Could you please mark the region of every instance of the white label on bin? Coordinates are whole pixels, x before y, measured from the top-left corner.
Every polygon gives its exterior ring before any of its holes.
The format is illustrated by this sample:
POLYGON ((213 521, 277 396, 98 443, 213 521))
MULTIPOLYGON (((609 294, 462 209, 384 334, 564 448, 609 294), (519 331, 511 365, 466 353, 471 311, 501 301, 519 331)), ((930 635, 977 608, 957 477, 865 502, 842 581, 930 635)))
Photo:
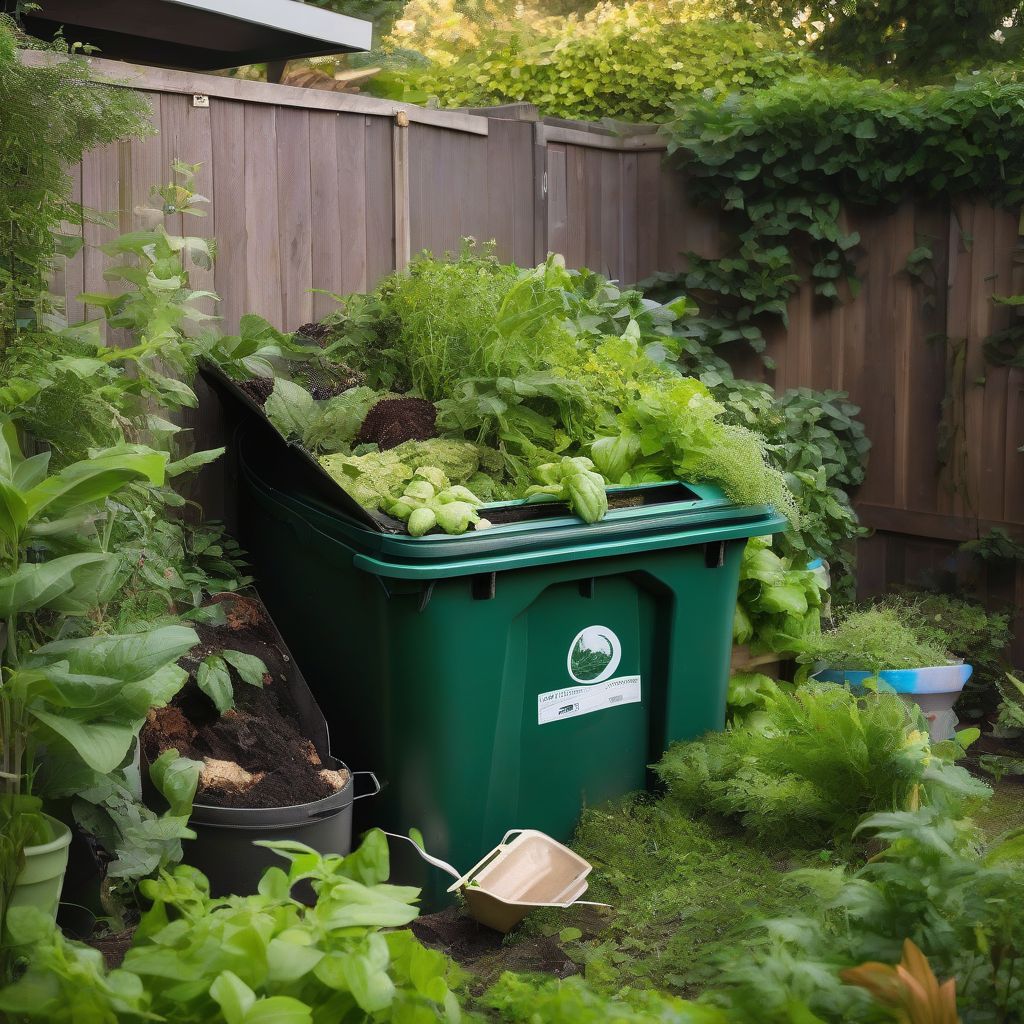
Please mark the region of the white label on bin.
POLYGON ((600 683, 567 687, 538 695, 538 724, 542 725, 607 709, 621 705, 641 702, 641 678, 638 674, 608 679, 600 683))

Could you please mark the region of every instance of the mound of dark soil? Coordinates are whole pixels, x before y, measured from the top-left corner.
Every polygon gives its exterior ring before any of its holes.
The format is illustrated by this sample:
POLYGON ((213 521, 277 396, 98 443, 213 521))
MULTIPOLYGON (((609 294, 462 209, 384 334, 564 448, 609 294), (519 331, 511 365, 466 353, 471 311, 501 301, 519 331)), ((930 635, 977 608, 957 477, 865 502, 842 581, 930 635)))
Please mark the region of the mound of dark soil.
POLYGON ((238 387, 251 399, 262 407, 274 389, 274 379, 266 377, 256 377, 248 380, 238 382, 238 387))
POLYGON ((302 325, 296 329, 294 333, 296 336, 295 341, 300 342, 307 341, 316 344, 322 348, 326 343, 332 332, 332 328, 328 325, 316 322, 311 322, 302 325))
POLYGON ((366 416, 356 440, 359 444, 376 443, 381 450, 387 450, 409 440, 425 440, 436 437, 436 409, 430 401, 418 398, 386 398, 376 403, 366 416))
POLYGON ((322 362, 293 364, 293 377, 296 382, 306 389, 315 400, 320 401, 335 397, 352 388, 362 385, 366 379, 362 374, 342 364, 326 364, 322 362))
POLYGON ((223 626, 195 625, 201 641, 180 663, 191 673, 188 683, 167 707, 151 710, 142 734, 143 750, 151 762, 167 749, 176 748, 181 755, 204 762, 196 803, 225 807, 278 807, 310 802, 336 793, 347 781, 347 776, 324 767, 312 743, 301 732, 298 716, 287 687, 289 660, 277 642, 275 630, 259 602, 238 595, 222 595, 216 600, 223 605, 227 620, 223 626), (260 657, 268 669, 261 688, 244 683, 231 668, 236 707, 220 716, 211 700, 197 686, 195 675, 203 659, 229 649, 260 657))

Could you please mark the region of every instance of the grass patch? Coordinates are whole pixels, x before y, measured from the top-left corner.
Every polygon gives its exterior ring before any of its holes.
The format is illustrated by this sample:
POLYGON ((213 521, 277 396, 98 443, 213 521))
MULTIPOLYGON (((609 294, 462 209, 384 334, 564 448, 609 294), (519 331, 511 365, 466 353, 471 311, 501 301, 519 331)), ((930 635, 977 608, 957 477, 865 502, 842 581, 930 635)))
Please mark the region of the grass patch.
POLYGON ((822 862, 814 851, 774 855, 752 844, 743 834, 707 820, 695 820, 670 802, 640 794, 585 812, 572 847, 595 866, 586 899, 612 904, 611 912, 584 907, 533 914, 514 943, 545 935, 557 940, 595 988, 609 994, 624 986, 665 991, 692 998, 717 979, 721 957, 734 957, 743 940, 741 932, 757 918, 786 915, 800 908, 792 891, 780 884, 782 875, 796 868, 822 862))
POLYGON ((1012 830, 1024 828, 1024 783, 1015 778, 1004 778, 998 781, 986 778, 992 789, 991 799, 976 801, 970 808, 971 817, 983 834, 985 844, 990 845, 1012 830))

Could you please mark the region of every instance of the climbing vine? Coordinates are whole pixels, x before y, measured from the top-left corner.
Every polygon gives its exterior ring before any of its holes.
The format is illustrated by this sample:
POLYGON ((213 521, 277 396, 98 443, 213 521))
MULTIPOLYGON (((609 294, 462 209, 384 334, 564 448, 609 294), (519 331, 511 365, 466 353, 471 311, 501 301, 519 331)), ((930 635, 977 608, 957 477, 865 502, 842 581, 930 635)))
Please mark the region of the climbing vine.
MULTIPOLYGON (((958 79, 953 84, 909 88, 834 71, 827 76, 799 76, 726 99, 698 98, 680 106, 665 127, 673 160, 685 167, 695 198, 726 211, 736 239, 732 252, 714 260, 691 252, 683 283, 711 310, 699 324, 706 346, 742 339, 760 353, 765 349, 764 330, 773 318, 786 323, 786 305, 808 273, 816 294, 832 301, 857 293, 856 261, 861 238, 844 227, 843 208, 893 206, 912 195, 920 201, 976 192, 995 204, 1012 205, 1024 201, 1024 85, 1011 70, 993 70, 958 79)), ((919 270, 926 254, 915 249, 909 267, 919 270)))

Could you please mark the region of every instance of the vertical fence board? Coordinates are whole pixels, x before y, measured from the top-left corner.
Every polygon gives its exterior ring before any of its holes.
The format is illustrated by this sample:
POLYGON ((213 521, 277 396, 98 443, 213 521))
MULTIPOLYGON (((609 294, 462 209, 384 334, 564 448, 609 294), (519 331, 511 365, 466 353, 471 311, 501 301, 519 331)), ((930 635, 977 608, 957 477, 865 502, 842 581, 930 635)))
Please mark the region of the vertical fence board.
MULTIPOLYGON (((981 390, 982 406, 981 435, 977 446, 979 469, 978 511, 982 518, 1000 520, 1003 516, 1006 478, 1005 469, 1009 376, 1008 368, 987 365, 982 346, 988 333, 1008 327, 1013 315, 1011 308, 993 303, 989 298, 987 327, 979 342, 979 361, 985 383, 981 390)), ((993 294, 1007 295, 1013 292, 1013 262, 1017 239, 1017 219, 1011 211, 995 210, 991 243, 994 278, 992 282, 993 294)))
POLYGON ((568 199, 566 146, 557 144, 551 144, 546 147, 547 185, 547 216, 546 220, 547 238, 547 250, 565 255, 568 249, 568 199))
POLYGON ((637 153, 636 243, 637 247, 636 270, 637 279, 646 278, 664 266, 662 243, 664 236, 659 222, 661 202, 663 198, 662 185, 666 192, 673 192, 663 200, 674 205, 677 188, 681 188, 681 177, 676 175, 663 176, 661 168, 661 155, 654 153, 637 153))
MULTIPOLYGON (((368 167, 366 155, 366 126, 369 119, 361 115, 338 114, 336 128, 339 209, 342 262, 342 284, 340 290, 344 293, 366 290, 369 286, 368 273, 368 230, 367 221, 368 205, 366 199, 368 176, 368 167)), ((381 188, 381 183, 375 183, 374 188, 381 188)))
POLYGON ((597 265, 593 269, 613 279, 623 280, 623 263, 621 245, 622 173, 622 155, 614 152, 600 152, 600 248, 597 265))
MULTIPOLYGON (((313 111, 309 116, 309 162, 311 229, 311 280, 313 288, 335 293, 343 293, 343 229, 341 211, 341 189, 339 181, 337 132, 338 113, 313 111)), ((338 307, 328 295, 314 294, 311 298, 311 316, 317 320, 338 307)))
POLYGON ((368 116, 365 120, 365 188, 364 192, 366 211, 366 287, 372 287, 395 268, 393 200, 392 141, 392 125, 390 120, 368 116))
POLYGON ((994 246, 995 212, 991 206, 976 204, 974 210, 974 225, 971 254, 970 300, 967 337, 968 341, 965 375, 965 440, 966 480, 964 514, 974 516, 979 515, 984 455, 982 450, 985 422, 985 406, 990 397, 984 384, 987 368, 983 350, 983 342, 990 332, 996 271, 994 246))
MULTIPOLYGON (((83 226, 85 245, 83 252, 83 291, 95 293, 109 293, 115 286, 104 279, 103 272, 112 261, 97 248, 116 237, 119 231, 94 222, 90 217, 88 211, 116 217, 119 211, 119 150, 117 144, 110 144, 86 154, 82 163, 82 203, 87 212, 83 226)), ((108 332, 104 326, 103 332, 112 344, 123 345, 125 341, 120 332, 108 332)), ((84 314, 87 319, 101 315, 101 309, 87 306, 84 314)))
POLYGON ((905 465, 905 507, 919 511, 938 510, 938 462, 939 426, 945 374, 946 297, 947 292, 949 215, 947 209, 932 206, 917 210, 915 221, 915 243, 930 245, 933 257, 923 279, 912 286, 915 306, 909 349, 907 402, 908 428, 906 440, 907 454, 905 465))
POLYGON ((281 279, 280 237, 278 219, 278 178, 276 132, 276 109, 247 106, 245 113, 246 157, 244 184, 246 228, 248 242, 247 289, 250 312, 259 314, 279 328, 284 328, 281 279))
POLYGON ((313 314, 311 289, 313 279, 312 256, 312 189, 309 112, 302 110, 282 110, 277 112, 277 192, 279 245, 281 257, 282 311, 283 325, 286 330, 292 330, 309 321, 313 314))
POLYGON ((638 214, 638 155, 634 153, 623 153, 621 159, 620 228, 621 280, 624 285, 632 285, 639 279, 638 268, 638 240, 637 236, 638 214))
POLYGON ((216 290, 219 295, 223 329, 231 333, 237 332, 240 317, 252 308, 248 291, 249 240, 246 221, 246 190, 247 164, 245 122, 245 107, 240 102, 223 101, 211 106, 211 121, 213 164, 213 204, 217 212, 217 259, 215 269, 216 290))
MULTIPOLYGON (((78 300, 79 294, 84 291, 85 251, 83 247, 73 258, 59 261, 60 281, 56 283, 56 293, 65 297, 64 310, 69 323, 77 323, 86 318, 86 309, 78 300)), ((71 200, 75 203, 82 203, 82 190, 83 164, 78 164, 68 169, 71 180, 71 200)), ((66 234, 82 237, 84 233, 82 220, 78 218, 74 223, 62 223, 62 229, 66 234)))

